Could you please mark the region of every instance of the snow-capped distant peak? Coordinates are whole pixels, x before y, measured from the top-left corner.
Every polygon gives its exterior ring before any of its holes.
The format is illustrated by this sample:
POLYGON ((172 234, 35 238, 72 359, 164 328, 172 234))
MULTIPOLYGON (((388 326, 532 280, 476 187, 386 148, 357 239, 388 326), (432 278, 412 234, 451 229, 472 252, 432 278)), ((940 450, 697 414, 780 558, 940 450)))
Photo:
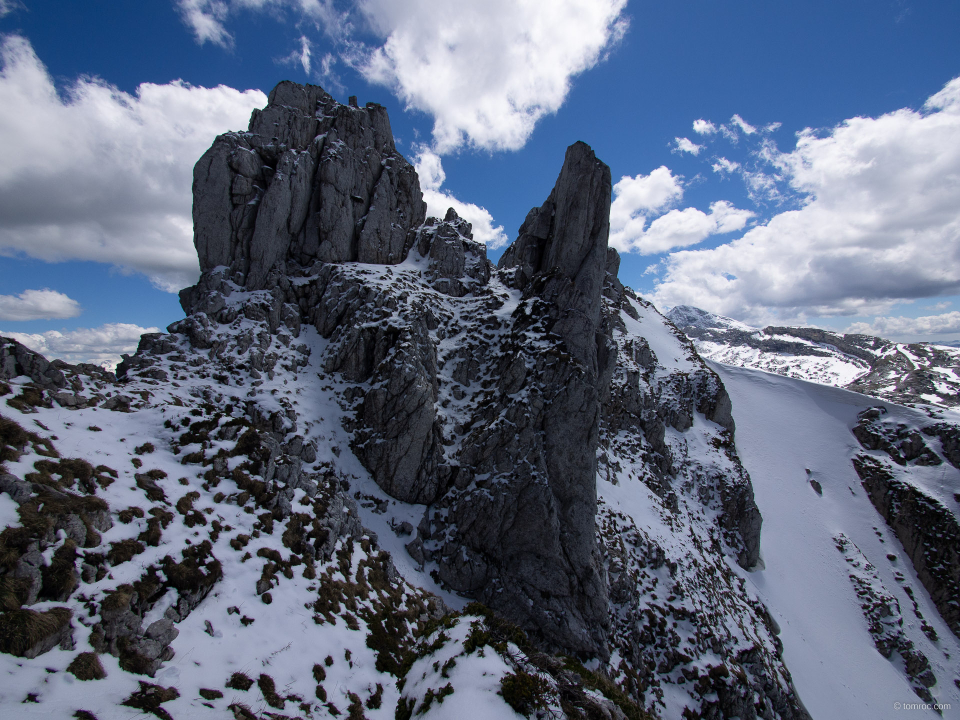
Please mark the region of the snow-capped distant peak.
POLYGON ((730 318, 712 313, 692 306, 684 305, 678 305, 665 314, 678 328, 683 329, 690 327, 705 329, 730 329, 756 333, 759 329, 730 318))
POLYGON ((960 354, 954 348, 922 343, 899 343, 867 335, 843 334, 817 328, 769 326, 761 329, 694 307, 681 305, 673 308, 666 316, 694 342, 702 357, 728 365, 758 369, 777 374, 848 389, 899 403, 917 403, 950 407, 960 404, 960 354))

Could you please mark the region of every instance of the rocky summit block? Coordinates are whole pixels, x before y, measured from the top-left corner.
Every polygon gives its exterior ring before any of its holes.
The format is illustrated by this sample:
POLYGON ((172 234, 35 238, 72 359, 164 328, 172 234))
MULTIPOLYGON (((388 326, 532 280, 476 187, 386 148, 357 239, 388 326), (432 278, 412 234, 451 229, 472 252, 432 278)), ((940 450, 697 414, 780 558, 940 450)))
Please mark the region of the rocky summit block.
MULTIPOLYGON (((269 271, 291 260, 307 266, 311 261, 397 263, 404 259, 413 241, 413 231, 423 223, 426 209, 415 170, 396 150, 386 110, 374 102, 362 108, 339 104, 320 87, 282 82, 270 93, 267 107, 253 112, 247 133, 231 132, 220 136, 194 167, 194 240, 203 272, 228 265, 248 289, 262 289, 269 271)), ((182 296, 185 307, 193 306, 189 289, 182 296)))

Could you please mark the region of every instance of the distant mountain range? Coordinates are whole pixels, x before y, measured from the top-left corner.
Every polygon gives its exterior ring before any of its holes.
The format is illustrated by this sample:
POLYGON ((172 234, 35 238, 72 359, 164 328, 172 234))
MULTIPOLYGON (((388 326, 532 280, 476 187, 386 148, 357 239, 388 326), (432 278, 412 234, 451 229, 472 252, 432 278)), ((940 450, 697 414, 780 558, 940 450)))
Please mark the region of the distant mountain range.
POLYGON ((671 310, 665 315, 692 340, 701 356, 724 364, 760 370, 848 389, 901 404, 926 404, 947 407, 960 406, 960 349, 949 344, 900 343, 869 335, 835 333, 815 328, 770 326, 761 329, 690 306, 680 305, 671 310))

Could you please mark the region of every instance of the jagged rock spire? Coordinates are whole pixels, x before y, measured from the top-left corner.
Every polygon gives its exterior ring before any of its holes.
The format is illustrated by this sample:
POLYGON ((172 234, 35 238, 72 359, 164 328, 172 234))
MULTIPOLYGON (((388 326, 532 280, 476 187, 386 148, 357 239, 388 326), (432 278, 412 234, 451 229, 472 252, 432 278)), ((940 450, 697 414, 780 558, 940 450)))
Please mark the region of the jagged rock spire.
POLYGON ((611 175, 609 167, 597 159, 592 149, 584 142, 577 142, 567 149, 563 166, 553 190, 541 207, 531 209, 520 229, 518 240, 505 251, 498 264, 514 287, 526 291, 536 276, 541 276, 546 284, 538 293, 558 303, 562 310, 554 331, 563 336, 571 353, 597 371, 597 350, 595 334, 600 322, 601 295, 605 277, 611 194, 611 175))

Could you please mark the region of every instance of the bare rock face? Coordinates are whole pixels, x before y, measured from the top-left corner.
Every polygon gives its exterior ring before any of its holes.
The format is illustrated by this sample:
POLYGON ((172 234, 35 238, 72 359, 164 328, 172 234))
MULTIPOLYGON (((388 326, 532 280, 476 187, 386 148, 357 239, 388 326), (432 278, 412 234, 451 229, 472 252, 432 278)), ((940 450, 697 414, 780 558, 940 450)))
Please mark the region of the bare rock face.
POLYGON ((954 634, 960 637, 960 610, 957 599, 960 594, 960 524, 954 514, 941 503, 907 482, 897 478, 889 463, 862 453, 853 459, 854 466, 871 501, 896 534, 910 558, 919 579, 926 589, 941 615, 954 634))
MULTIPOLYGON (((669 427, 683 434, 699 414, 723 427, 731 456, 730 469, 699 468, 703 496, 718 513, 729 546, 746 568, 758 558, 760 521, 747 475, 735 461, 730 401, 718 377, 699 360, 693 372, 661 372, 656 356, 636 330, 623 327, 645 304, 618 281, 619 255, 608 247, 611 171, 584 142, 569 146, 553 191, 542 205, 531 210, 496 269, 487 259, 485 246, 473 240, 470 224, 449 210, 443 219, 427 218, 415 171, 395 150, 384 108, 340 105, 318 87, 282 83, 271 93, 268 106, 252 115, 249 132, 222 135, 195 169, 195 241, 204 275, 180 296, 189 317, 174 327, 197 348, 254 380, 280 369, 261 338, 238 336, 235 357, 216 339, 222 328, 253 320, 271 335, 296 337, 309 325, 325 340, 321 374, 336 378, 351 451, 381 489, 398 501, 424 506, 422 519, 406 548, 444 587, 487 604, 547 646, 586 656, 609 657, 612 630, 608 551, 598 540, 597 458, 618 451, 601 434, 643 436, 654 489, 666 505, 675 504, 678 458, 664 438, 669 427)), ((140 376, 152 371, 153 355, 147 347, 131 365, 140 376)))
MULTIPOLYGON (((194 239, 203 273, 227 265, 246 289, 263 289, 270 271, 290 260, 306 266, 317 260, 328 262, 398 263, 406 257, 415 231, 424 221, 425 207, 415 170, 396 150, 386 110, 373 102, 362 108, 340 105, 320 87, 282 82, 270 94, 266 109, 253 111, 248 132, 220 135, 194 168, 194 239)), ((188 315, 195 301, 190 288, 180 294, 188 315)))
POLYGON ((45 389, 52 390, 63 388, 67 385, 67 381, 62 370, 41 355, 27 348, 17 341, 11 338, 0 337, 0 380, 10 379, 23 375, 30 377, 34 382, 45 389))
POLYGON ((609 168, 598 160, 587 144, 578 142, 568 148, 559 178, 547 201, 539 208, 532 208, 520 229, 519 238, 502 256, 499 265, 509 283, 524 292, 537 280, 543 285, 536 287, 536 294, 555 305, 558 311, 553 331, 562 336, 570 351, 593 371, 597 372, 597 344, 595 336, 600 320, 601 293, 606 274, 607 246, 611 181, 609 168))
POLYGON ((429 259, 427 280, 435 290, 454 297, 462 297, 475 288, 485 285, 490 279, 491 267, 486 255, 486 246, 472 240, 472 225, 460 218, 453 208, 449 208, 443 222, 438 222, 433 218, 429 218, 423 227, 418 231, 416 247, 420 255, 429 259))
POLYGON ((606 591, 596 551, 596 453, 605 371, 599 358, 611 362, 610 339, 601 332, 600 301, 607 259, 608 220, 611 189, 610 171, 583 142, 569 147, 556 186, 545 204, 529 214, 517 241, 500 262, 501 274, 523 292, 519 304, 501 329, 497 371, 491 377, 498 385, 485 405, 479 406, 458 451, 459 473, 424 534, 435 542, 440 577, 452 587, 477 597, 555 645, 585 653, 606 653, 604 638, 608 624, 606 591), (553 348, 543 353, 544 340, 553 348))

